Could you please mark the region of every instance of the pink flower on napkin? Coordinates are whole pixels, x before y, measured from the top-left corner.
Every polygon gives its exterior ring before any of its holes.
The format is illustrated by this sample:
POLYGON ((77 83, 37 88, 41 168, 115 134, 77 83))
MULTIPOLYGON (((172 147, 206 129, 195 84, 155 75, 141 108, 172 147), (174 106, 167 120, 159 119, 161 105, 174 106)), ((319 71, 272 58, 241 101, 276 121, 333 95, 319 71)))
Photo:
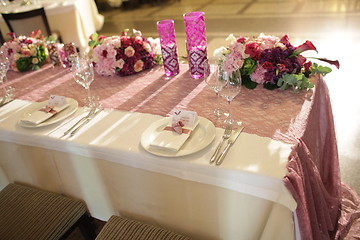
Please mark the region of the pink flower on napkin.
POLYGON ((182 121, 179 121, 174 123, 173 122, 172 127, 173 129, 176 133, 181 134, 183 133, 183 129, 182 128, 184 127, 184 123, 183 125, 182 121))

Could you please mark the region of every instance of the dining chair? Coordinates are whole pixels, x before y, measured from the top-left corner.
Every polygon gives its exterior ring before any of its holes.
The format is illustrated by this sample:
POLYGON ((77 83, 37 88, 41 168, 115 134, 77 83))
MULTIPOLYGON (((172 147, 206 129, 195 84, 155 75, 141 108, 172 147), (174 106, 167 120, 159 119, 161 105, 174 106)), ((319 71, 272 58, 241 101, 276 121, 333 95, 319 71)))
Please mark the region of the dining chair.
POLYGON ((4 188, 0 192, 0 239, 17 239, 38 240, 42 239, 51 240, 66 239, 76 227, 79 227, 84 238, 88 240, 94 240, 96 235, 91 223, 90 218, 87 213, 86 206, 82 201, 58 194, 19 184, 11 183, 4 188))
POLYGON ((135 220, 113 215, 110 218, 101 230, 95 240, 191 240, 191 238, 187 237, 165 229, 154 226, 135 220))
POLYGON ((28 37, 32 31, 41 30, 42 34, 46 37, 52 35, 52 32, 50 28, 44 8, 38 8, 30 11, 14 13, 2 13, 2 15, 10 31, 10 32, 14 32, 17 36, 23 35, 28 37))

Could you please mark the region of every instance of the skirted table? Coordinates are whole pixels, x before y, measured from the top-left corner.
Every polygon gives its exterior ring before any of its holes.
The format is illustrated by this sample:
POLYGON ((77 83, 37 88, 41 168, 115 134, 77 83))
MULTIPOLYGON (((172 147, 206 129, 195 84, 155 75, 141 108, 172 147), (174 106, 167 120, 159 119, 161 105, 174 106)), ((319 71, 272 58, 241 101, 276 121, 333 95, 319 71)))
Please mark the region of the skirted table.
MULTIPOLYGON (((93 217, 105 220, 114 214, 121 215, 151 222, 197 239, 254 239, 301 239, 324 239, 345 234, 346 220, 338 224, 338 219, 349 219, 353 210, 340 211, 345 188, 341 185, 335 132, 328 90, 323 79, 319 78, 315 88, 306 92, 267 90, 260 87, 253 90, 243 89, 230 105, 233 118, 242 122, 245 129, 229 152, 222 166, 209 165, 209 160, 222 136, 223 129, 216 127, 214 140, 202 149, 186 156, 174 157, 157 156, 148 152, 141 144, 141 138, 150 125, 166 117, 175 109, 183 109, 195 111, 206 120, 206 124, 220 126, 213 112, 215 108, 229 108, 228 103, 213 92, 204 81, 192 79, 189 74, 187 65, 181 65, 181 73, 172 79, 165 78, 161 67, 127 77, 107 77, 96 75, 91 87, 92 93, 100 97, 104 109, 73 137, 63 136, 64 131, 87 113, 81 107, 72 115, 63 121, 39 128, 24 128, 17 123, 20 117, 34 101, 44 101, 54 94, 76 99, 82 107, 86 91, 75 83, 68 69, 46 65, 41 70, 24 73, 8 72, 8 84, 16 88, 16 100, 0 108, 1 155, 0 162, 0 185, 10 182, 23 182, 85 200, 93 217)), ((204 127, 205 138, 208 129, 204 127)))

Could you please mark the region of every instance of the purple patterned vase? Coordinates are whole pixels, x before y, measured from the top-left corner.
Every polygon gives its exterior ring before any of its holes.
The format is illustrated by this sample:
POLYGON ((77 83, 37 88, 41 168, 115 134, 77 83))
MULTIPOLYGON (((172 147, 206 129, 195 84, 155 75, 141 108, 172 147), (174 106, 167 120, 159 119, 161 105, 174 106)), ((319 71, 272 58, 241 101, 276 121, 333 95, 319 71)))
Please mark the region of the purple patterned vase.
POLYGON ((186 40, 188 56, 190 71, 191 76, 196 79, 201 78, 204 74, 204 63, 207 59, 207 46, 206 33, 204 13, 202 12, 191 12, 183 15, 184 19, 186 35, 186 40))
POLYGON ((159 35, 161 48, 164 67, 165 71, 165 75, 169 77, 172 76, 177 75, 179 72, 179 65, 177 51, 176 38, 175 34, 174 21, 170 19, 159 21, 157 23, 157 27, 159 35))

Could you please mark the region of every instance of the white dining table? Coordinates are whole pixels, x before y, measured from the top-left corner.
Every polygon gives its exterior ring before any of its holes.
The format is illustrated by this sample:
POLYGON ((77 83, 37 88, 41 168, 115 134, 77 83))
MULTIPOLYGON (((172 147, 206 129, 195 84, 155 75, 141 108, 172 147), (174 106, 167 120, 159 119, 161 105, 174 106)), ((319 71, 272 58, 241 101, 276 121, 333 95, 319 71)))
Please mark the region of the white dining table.
POLYGON ((215 139, 202 149, 186 156, 174 157, 165 157, 150 153, 141 143, 141 138, 151 124, 164 118, 153 114, 105 109, 73 136, 63 136, 63 133, 79 119, 87 114, 84 108, 79 107, 76 112, 64 120, 42 127, 28 128, 21 125, 18 120, 32 107, 33 102, 17 99, 0 108, 0 188, 11 182, 17 182, 68 195, 85 201, 92 216, 105 221, 113 214, 126 216, 159 225, 190 236, 194 239, 285 239, 296 239, 296 218, 293 214, 296 208, 296 202, 283 183, 288 157, 291 150, 291 144, 252 134, 242 133, 229 152, 221 166, 210 165, 209 160, 222 136, 223 129, 215 127, 215 139))
MULTIPOLYGON (((0 13, 12 13, 28 11, 40 7, 44 7, 51 30, 59 33, 64 43, 74 42, 81 52, 85 51, 88 47, 89 36, 102 28, 104 21, 104 17, 99 13, 94 0, 36 0, 35 4, 27 5, 21 5, 21 0, 16 0, 5 6, 0 5, 0 13)), ((0 17, 0 28, 4 36, 9 32, 8 28, 2 17, 0 17)))

